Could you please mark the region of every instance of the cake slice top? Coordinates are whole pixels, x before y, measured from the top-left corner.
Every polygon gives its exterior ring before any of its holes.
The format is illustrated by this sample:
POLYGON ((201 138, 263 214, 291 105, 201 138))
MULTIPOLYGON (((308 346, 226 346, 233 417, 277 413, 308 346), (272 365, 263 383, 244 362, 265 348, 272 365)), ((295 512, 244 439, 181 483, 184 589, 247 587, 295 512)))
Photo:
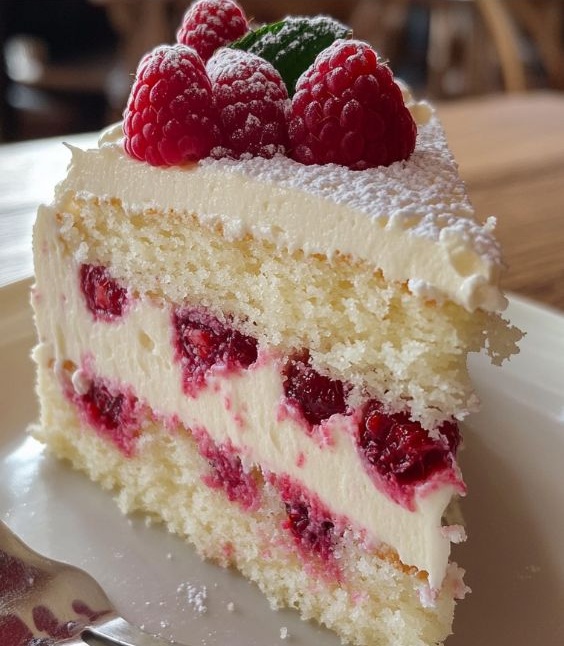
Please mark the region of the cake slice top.
POLYGON ((241 160, 210 159, 178 166, 158 167, 130 158, 124 151, 121 124, 103 133, 98 149, 84 151, 74 148, 68 176, 58 191, 82 191, 119 200, 132 211, 154 208, 197 214, 201 221, 221 225, 225 235, 234 239, 248 234, 273 241, 279 248, 301 249, 307 254, 337 255, 364 262, 389 280, 406 283, 411 291, 429 300, 449 299, 472 311, 479 308, 488 311, 503 310, 507 302, 499 289, 499 279, 503 266, 499 246, 494 236, 495 219, 491 218, 483 224, 477 222, 438 118, 427 104, 413 102, 407 94, 406 102, 417 122, 418 132, 415 150, 408 160, 360 171, 335 164, 305 165, 280 154, 269 160, 259 157, 241 160))
POLYGON ((494 234, 494 218, 478 223, 436 114, 428 104, 416 102, 370 45, 352 38, 349 29, 330 19, 297 17, 261 27, 212 52, 198 51, 198 43, 159 46, 141 58, 121 125, 104 134, 96 151, 74 151, 69 175, 62 189, 119 199, 130 213, 150 209, 196 216, 202 223, 219 228, 228 239, 250 236, 273 243, 278 249, 343 259, 359 265, 359 272, 379 272, 386 280, 399 284, 426 300, 452 301, 469 310, 499 311, 507 305, 498 285, 503 263, 494 234))

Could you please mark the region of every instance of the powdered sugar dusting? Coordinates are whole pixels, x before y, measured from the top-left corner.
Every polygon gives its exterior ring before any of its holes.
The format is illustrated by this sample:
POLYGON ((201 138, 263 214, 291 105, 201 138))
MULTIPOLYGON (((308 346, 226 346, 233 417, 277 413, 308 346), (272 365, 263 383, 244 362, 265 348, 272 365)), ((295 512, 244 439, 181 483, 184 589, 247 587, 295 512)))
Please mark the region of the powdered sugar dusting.
POLYGON ((451 238, 453 244, 469 246, 479 255, 494 264, 501 263, 500 247, 492 232, 493 228, 491 219, 481 226, 474 218, 474 211, 466 196, 463 182, 459 178, 453 157, 447 150, 445 136, 437 118, 433 116, 428 123, 419 127, 417 147, 408 161, 361 171, 353 171, 341 165, 304 165, 280 155, 270 160, 255 158, 235 162, 230 160, 213 161, 208 159, 200 163, 207 165, 219 164, 224 171, 249 175, 262 181, 275 183, 285 187, 312 193, 329 201, 355 209, 367 215, 374 223, 382 226, 405 229, 408 234, 434 241, 451 238), (445 194, 450 197, 447 203, 444 199, 445 194))
POLYGON ((287 91, 283 81, 278 72, 270 63, 251 53, 242 50, 223 48, 208 61, 206 68, 211 81, 223 139, 221 146, 213 149, 211 153, 212 157, 225 156, 235 159, 243 159, 249 156, 258 156, 270 158, 277 153, 285 153, 287 144, 286 115, 289 102, 287 91))

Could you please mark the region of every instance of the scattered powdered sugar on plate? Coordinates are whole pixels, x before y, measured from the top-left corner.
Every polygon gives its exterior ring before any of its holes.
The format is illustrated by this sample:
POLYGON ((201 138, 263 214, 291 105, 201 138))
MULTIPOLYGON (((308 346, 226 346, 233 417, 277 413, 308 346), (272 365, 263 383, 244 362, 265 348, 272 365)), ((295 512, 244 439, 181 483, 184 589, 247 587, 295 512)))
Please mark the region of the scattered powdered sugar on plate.
POLYGON ((176 592, 183 597, 187 603, 193 607, 196 613, 203 614, 207 612, 207 607, 206 603, 207 595, 207 587, 204 585, 197 586, 186 582, 179 585, 176 592))

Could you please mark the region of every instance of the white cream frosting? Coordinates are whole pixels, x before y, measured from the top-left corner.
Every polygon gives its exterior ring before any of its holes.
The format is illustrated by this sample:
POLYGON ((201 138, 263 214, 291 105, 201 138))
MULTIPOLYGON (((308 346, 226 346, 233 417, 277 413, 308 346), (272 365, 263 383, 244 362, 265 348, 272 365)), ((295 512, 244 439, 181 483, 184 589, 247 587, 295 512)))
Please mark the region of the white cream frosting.
POLYGON ((190 166, 161 168, 131 159, 123 151, 120 125, 104 133, 97 149, 83 151, 73 147, 68 177, 59 187, 59 196, 66 191, 86 192, 99 196, 120 199, 131 212, 153 207, 164 215, 168 209, 197 214, 201 220, 222 225, 225 235, 239 238, 247 233, 271 240, 280 247, 333 256, 338 254, 365 261, 382 271, 387 279, 412 284, 420 295, 449 298, 471 311, 480 308, 491 311, 504 309, 506 303, 498 284, 503 265, 498 244, 493 234, 495 221, 492 217, 483 224, 477 222, 439 122, 428 106, 420 103, 411 105, 412 112, 419 121, 416 149, 408 161, 363 171, 353 171, 338 165, 306 166, 280 155, 270 160, 258 158, 241 161, 207 159, 190 166))
POLYGON ((178 419, 188 428, 205 428, 217 443, 229 441, 241 450, 246 464, 257 464, 274 473, 286 473, 312 491, 337 515, 346 516, 373 541, 381 541, 396 549, 402 562, 428 572, 430 588, 438 589, 445 576, 452 538, 463 538, 441 526, 444 513, 453 495, 460 491, 455 483, 435 483, 421 487, 416 494, 412 511, 394 502, 376 487, 361 463, 348 417, 334 415, 326 428, 333 441, 320 450, 319 440, 305 432, 302 426, 290 416, 281 419, 278 413, 284 392, 277 360, 258 361, 256 367, 228 377, 216 375, 209 386, 194 399, 183 393, 181 366, 175 361, 170 310, 144 300, 136 300, 120 320, 111 323, 95 321, 85 305, 78 283, 78 264, 73 268, 59 243, 55 212, 52 208, 41 207, 35 229, 37 284, 35 307, 43 351, 37 354, 61 368, 68 359, 80 367, 69 380, 78 395, 84 393, 89 372, 132 389, 138 397, 161 415, 178 419))

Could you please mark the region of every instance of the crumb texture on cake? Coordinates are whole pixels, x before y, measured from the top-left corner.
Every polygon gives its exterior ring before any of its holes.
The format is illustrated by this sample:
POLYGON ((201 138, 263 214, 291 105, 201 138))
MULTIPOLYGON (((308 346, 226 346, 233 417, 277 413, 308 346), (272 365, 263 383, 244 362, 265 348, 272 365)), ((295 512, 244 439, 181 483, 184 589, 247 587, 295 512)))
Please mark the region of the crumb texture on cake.
POLYGON ((39 219, 58 218, 61 237, 69 253, 77 262, 103 264, 136 293, 176 304, 187 302, 209 308, 220 318, 230 314, 242 331, 259 339, 262 345, 287 351, 308 348, 316 368, 332 377, 345 380, 378 399, 394 411, 405 410, 429 429, 452 417, 461 418, 478 407, 466 369, 466 354, 485 347, 495 361, 500 361, 514 352, 518 333, 497 314, 480 311, 472 313, 451 302, 428 301, 411 293, 406 285, 385 281, 380 272, 344 256, 330 259, 319 254, 309 255, 277 249, 271 242, 248 235, 241 239, 225 239, 218 228, 200 223, 194 213, 163 213, 150 209, 138 212, 127 212, 118 200, 69 193, 55 212, 44 206, 39 219))
POLYGON ((187 538, 203 557, 214 560, 224 566, 234 566, 258 585, 267 596, 273 608, 288 606, 299 610, 303 619, 315 619, 337 632, 344 642, 364 646, 426 646, 442 642, 449 635, 455 603, 453 599, 457 578, 447 579, 434 607, 425 603, 424 582, 413 569, 402 567, 392 555, 376 549, 367 552, 360 537, 352 533, 344 541, 338 560, 344 572, 341 582, 333 581, 323 571, 323 566, 303 562, 282 527, 285 516, 284 508, 271 486, 256 474, 261 489, 262 503, 255 511, 242 510, 238 504, 229 501, 222 491, 205 486, 203 478, 209 471, 209 465, 201 456, 189 431, 183 427, 171 429, 151 417, 145 419, 136 455, 128 458, 81 422, 72 406, 62 393, 51 369, 39 359, 39 393, 43 403, 40 424, 33 429, 36 438, 46 443, 56 456, 69 460, 75 468, 86 472, 90 478, 115 493, 120 507, 125 512, 139 511, 165 524, 169 530, 187 538))

